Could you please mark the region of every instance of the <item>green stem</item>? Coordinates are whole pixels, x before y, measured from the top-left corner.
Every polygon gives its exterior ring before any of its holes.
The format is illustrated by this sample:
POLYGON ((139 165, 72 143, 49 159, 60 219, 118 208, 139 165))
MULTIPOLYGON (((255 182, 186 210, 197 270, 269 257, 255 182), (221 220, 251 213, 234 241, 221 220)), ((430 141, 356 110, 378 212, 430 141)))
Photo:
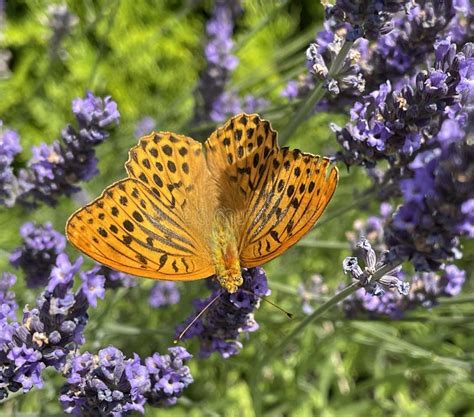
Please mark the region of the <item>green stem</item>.
MULTIPOLYGON (((326 91, 323 87, 324 80, 317 81, 317 83, 315 88, 297 111, 295 115, 291 117, 288 123, 280 135, 280 143, 284 144, 303 121, 304 121, 314 108, 317 103, 323 98, 326 91)), ((341 48, 341 49, 333 62, 328 72, 327 78, 330 79, 338 73, 343 63, 353 44, 353 41, 348 41, 346 40, 341 48)))
POLYGON ((328 74, 328 78, 331 78, 336 75, 339 71, 342 65, 344 60, 352 47, 354 42, 352 41, 348 41, 346 40, 342 46, 341 49, 332 64, 329 70, 328 74))
POLYGON ((324 97, 325 91, 323 87, 323 83, 322 81, 317 84, 316 88, 312 91, 308 98, 304 101, 294 116, 290 118, 289 122, 286 126, 282 131, 279 137, 279 141, 281 144, 285 144, 298 127, 310 113, 317 103, 324 97))
MULTIPOLYGON (((330 299, 318 308, 310 315, 300 322, 298 326, 293 329, 275 348, 271 349, 267 355, 261 360, 261 365, 268 363, 273 357, 282 352, 289 343, 295 340, 296 337, 311 323, 322 316, 325 312, 356 291, 360 287, 359 282, 354 282, 335 295, 330 299)), ((397 263, 387 264, 375 271, 371 279, 377 281, 385 275, 401 264, 401 260, 397 263)))

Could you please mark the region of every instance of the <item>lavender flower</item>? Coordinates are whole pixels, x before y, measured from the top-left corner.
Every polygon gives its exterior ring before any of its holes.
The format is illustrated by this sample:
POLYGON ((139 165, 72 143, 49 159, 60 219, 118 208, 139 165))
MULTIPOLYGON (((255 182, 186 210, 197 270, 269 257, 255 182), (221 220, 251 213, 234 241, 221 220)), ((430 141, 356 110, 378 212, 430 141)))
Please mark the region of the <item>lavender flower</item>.
MULTIPOLYGON (((344 42, 344 38, 338 35, 328 31, 332 36, 331 42, 322 44, 314 43, 310 45, 306 52, 307 65, 311 74, 318 80, 324 81, 324 86, 332 96, 338 96, 343 92, 352 96, 356 96, 363 92, 365 88, 365 81, 362 75, 358 62, 362 58, 356 48, 352 48, 340 68, 336 74, 330 74, 329 71, 341 49, 344 42)), ((329 40, 327 37, 324 42, 329 40)))
MULTIPOLYGON (((25 393, 27 392, 34 386, 41 388, 43 387, 43 381, 41 375, 42 370, 45 368, 45 364, 40 361, 41 357, 41 353, 32 348, 27 348, 24 344, 20 347, 14 347, 8 351, 6 357, 9 362, 8 372, 7 375, 13 371, 14 373, 11 378, 11 381, 2 381, 4 384, 8 384, 11 391, 17 391, 21 387, 25 393)), ((5 388, 0 388, 0 397, 5 397, 5 388)), ((6 367, 4 363, 2 367, 6 367)))
MULTIPOLYGON (((341 19, 329 12, 322 31, 318 32, 315 43, 307 51, 308 65, 310 74, 301 76, 298 80, 290 80, 281 95, 290 99, 304 97, 315 85, 314 79, 323 80, 325 87, 331 94, 318 103, 317 110, 330 110, 340 112, 343 107, 354 105, 364 91, 374 91, 389 81, 393 89, 401 89, 409 78, 413 77, 419 69, 421 65, 425 65, 433 51, 433 45, 437 40, 449 38, 459 46, 469 41, 469 25, 474 26, 474 6, 461 2, 427 0, 409 1, 402 1, 396 6, 405 9, 390 16, 392 31, 369 41, 363 38, 357 39, 344 63, 339 74, 328 77, 328 72, 334 59, 331 55, 338 51, 343 40, 362 34, 361 30, 354 31, 347 19, 341 19)), ((350 9, 349 14, 370 12, 370 2, 357 2, 349 7, 348 2, 342 2, 350 9)), ((372 2, 376 7, 378 13, 389 4, 380 2, 372 2)))
POLYGON ((66 240, 64 236, 53 229, 51 223, 46 223, 43 225, 37 225, 31 222, 27 222, 20 228, 20 234, 23 239, 22 245, 13 251, 10 257, 10 261, 12 265, 23 270, 28 288, 46 285, 52 269, 56 262, 57 256, 65 250, 66 240))
POLYGON ((46 22, 53 32, 50 39, 50 54, 53 58, 57 56, 64 58, 66 53, 61 48, 61 44, 65 38, 77 24, 79 20, 77 16, 71 12, 70 12, 66 4, 61 4, 57 5, 48 5, 48 17, 46 22))
POLYGON ((348 34, 348 39, 356 39, 360 37, 364 37, 368 39, 375 39, 381 35, 387 34, 393 29, 393 25, 392 21, 394 14, 402 10, 404 5, 409 1, 405 0, 391 0, 387 1, 369 0, 358 0, 354 1, 346 0, 336 0, 335 5, 326 7, 326 15, 333 17, 340 22, 346 22, 351 25, 351 29, 348 34))
POLYGON ((3 129, 2 123, 0 120, 0 205, 4 205, 8 207, 12 206, 14 204, 17 182, 13 171, 12 164, 16 155, 20 153, 22 149, 20 145, 19 135, 14 130, 8 129, 3 129))
POLYGON ((406 295, 393 291, 388 291, 378 296, 371 294, 364 289, 361 289, 343 301, 343 310, 347 316, 353 318, 362 315, 368 315, 375 318, 382 316, 387 316, 393 319, 399 319, 403 317, 406 312, 418 308, 432 308, 437 304, 440 297, 450 297, 458 295, 465 280, 465 272, 459 269, 454 265, 447 265, 441 275, 432 272, 416 274, 409 279, 410 283, 410 289, 406 295))
POLYGON ((232 73, 239 63, 238 59, 232 52, 234 45, 232 38, 235 20, 242 12, 239 1, 216 0, 214 4, 214 8, 211 19, 206 23, 206 30, 208 38, 204 53, 207 62, 207 66, 202 74, 198 89, 198 96, 195 117, 196 121, 206 121, 223 122, 228 116, 244 111, 250 113, 261 109, 268 103, 264 100, 257 98, 249 94, 242 99, 233 91, 226 91, 226 86, 232 73))
POLYGON ((236 2, 234 6, 231 2, 227 2, 223 0, 219 0, 215 2, 213 13, 211 18, 206 25, 206 30, 208 37, 208 41, 205 47, 205 55, 207 62, 207 67, 202 74, 198 89, 198 97, 201 101, 197 104, 195 116, 197 120, 214 120, 218 115, 211 116, 211 113, 217 109, 215 104, 218 100, 222 103, 224 100, 223 95, 225 91, 225 87, 230 77, 230 73, 237 67, 238 59, 231 52, 233 45, 232 37, 234 26, 234 20, 241 11, 235 6, 239 4, 236 2))
POLYGON ((97 271, 97 275, 102 275, 105 279, 105 283, 104 287, 107 288, 130 287, 136 286, 138 281, 135 277, 129 275, 109 268, 101 264, 97 264, 98 269, 97 271))
POLYGON ((144 394, 149 404, 156 407, 161 407, 174 405, 183 392, 193 381, 189 368, 185 365, 192 357, 184 347, 173 347, 168 349, 169 354, 163 355, 155 354, 145 359, 145 364, 150 377, 151 389, 144 394))
POLYGON ((469 125, 466 103, 472 100, 472 87, 469 80, 474 70, 473 45, 468 43, 456 54, 457 47, 449 39, 435 42, 435 61, 432 68, 418 73, 413 86, 409 83, 399 90, 392 91, 389 83, 383 84, 379 90, 365 97, 365 103, 356 103, 351 112, 353 123, 349 123, 344 129, 335 128, 338 140, 345 149, 338 156, 348 164, 363 164, 372 168, 381 160, 386 159, 390 166, 381 176, 381 190, 392 190, 398 188, 405 201, 395 214, 392 221, 387 225, 386 240, 395 257, 412 259, 417 270, 428 271, 437 269, 446 261, 459 257, 459 233, 469 233, 472 218, 463 211, 473 197, 472 176, 469 161, 472 145, 465 141, 465 127, 469 125), (449 197, 455 189, 457 195, 449 197))
POLYGON ((16 276, 10 273, 4 272, 0 279, 0 320, 7 319, 15 319, 15 313, 17 309, 17 305, 15 299, 15 295, 13 291, 10 291, 10 288, 15 284, 16 280, 16 276))
POLYGON ((435 65, 427 71, 417 73, 415 85, 406 84, 402 89, 393 91, 390 82, 381 85, 379 89, 364 97, 364 102, 356 102, 351 111, 352 122, 343 129, 333 125, 338 140, 344 150, 339 156, 347 165, 360 164, 372 166, 382 159, 388 159, 392 166, 405 165, 415 152, 432 144, 447 118, 456 121, 461 125, 466 122, 466 114, 462 107, 469 97, 469 83, 464 74, 471 73, 474 64, 472 44, 468 44, 457 54, 455 45, 446 40, 435 43, 435 65))
POLYGON ((52 269, 47 287, 48 292, 53 292, 56 287, 62 286, 66 285, 71 282, 74 276, 79 270, 82 264, 82 258, 80 257, 73 263, 70 262, 69 258, 66 253, 60 253, 56 259, 56 266, 52 269))
POLYGON ((168 348, 169 354, 163 355, 156 353, 142 362, 139 356, 135 354, 133 359, 127 359, 122 352, 112 345, 99 351, 98 355, 93 355, 89 352, 73 357, 71 361, 71 366, 67 374, 67 382, 64 386, 60 398, 61 405, 66 413, 78 415, 111 416, 126 416, 136 410, 144 415, 144 405, 147 401, 151 406, 160 407, 168 406, 176 403, 177 399, 193 381, 189 369, 185 364, 192 356, 182 347, 168 348))
POLYGON ((101 99, 88 92, 85 99, 76 98, 72 103, 72 109, 77 121, 78 129, 68 125, 62 132, 63 145, 58 140, 49 145, 43 144, 33 148, 33 156, 28 164, 28 168, 19 172, 20 182, 23 188, 23 193, 18 197, 21 202, 31 205, 41 201, 54 206, 61 195, 71 195, 80 189, 75 183, 88 180, 98 173, 94 147, 103 142, 108 136, 107 128, 118 123, 120 116, 115 102, 109 97, 101 99))
POLYGON ((143 395, 138 391, 132 396, 130 382, 127 375, 126 369, 131 363, 125 359, 124 354, 112 345, 99 351, 98 355, 94 356, 88 352, 74 357, 71 362, 71 368, 67 377, 67 382, 63 388, 60 397, 60 402, 65 412, 79 416, 124 416, 135 410, 144 413, 143 406, 145 402, 143 395))
MULTIPOLYGON (((260 298, 270 294, 264 270, 260 268, 252 268, 248 269, 242 268, 242 276, 245 283, 233 294, 224 293, 219 289, 214 291, 207 299, 193 301, 197 314, 212 300, 218 296, 218 298, 204 315, 199 318, 184 335, 184 340, 197 336, 201 346, 200 352, 202 357, 208 357, 214 352, 219 352, 224 359, 237 354, 242 346, 238 339, 239 334, 243 332, 252 332, 258 330, 258 325, 253 316, 253 310, 259 307, 260 298)), ((183 325, 178 327, 177 334, 181 333, 188 323, 194 319, 196 315, 191 315, 183 325)))
POLYGON ((306 51, 306 60, 307 74, 301 74, 297 80, 291 80, 284 89, 281 95, 291 100, 305 97, 309 91, 313 90, 318 82, 322 82, 329 95, 321 100, 316 106, 315 111, 326 111, 330 110, 339 111, 344 107, 352 104, 364 92, 366 84, 365 76, 367 61, 369 56, 368 41, 362 38, 356 40, 338 69, 337 73, 329 73, 345 41, 349 26, 344 23, 338 23, 332 18, 324 21, 324 30, 317 33, 315 43, 310 44, 306 51))
POLYGON ((472 213, 466 211, 470 201, 474 198, 474 170, 471 162, 474 157, 474 146, 465 141, 450 144, 439 156, 432 159, 425 165, 419 168, 414 168, 415 174, 413 178, 405 181, 401 185, 405 200, 404 204, 397 209, 392 221, 386 225, 386 241, 392 251, 397 256, 411 259, 417 270, 425 271, 436 270, 447 260, 454 259, 461 256, 459 249, 459 236, 466 233, 469 237, 474 226, 472 213))
POLYGON ((4 272, 0 279, 0 346, 11 341, 15 327, 16 327, 16 315, 17 305, 14 292, 9 290, 16 281, 15 275, 4 272))
POLYGON ((178 288, 175 282, 160 281, 155 284, 152 288, 150 292, 149 300, 149 304, 154 308, 158 308, 169 305, 177 304, 180 299, 180 293, 178 288))
MULTIPOLYGON (((453 265, 442 266, 442 275, 431 272, 424 272, 416 274, 410 277, 399 271, 392 274, 396 279, 382 279, 378 284, 362 288, 344 301, 342 305, 345 314, 349 317, 354 317, 364 314, 372 317, 387 316, 393 319, 400 319, 406 311, 421 307, 430 308, 436 305, 440 297, 449 297, 458 295, 465 280, 465 272, 453 265), (406 291, 394 291, 389 289, 391 285, 406 291)), ((391 208, 384 202, 381 206, 381 217, 373 216, 364 222, 360 221, 355 223, 356 232, 365 233, 372 230, 371 241, 377 245, 378 251, 385 253, 387 248, 384 242, 384 224, 391 221, 391 208)), ((365 239, 359 239, 353 250, 361 249, 367 259, 370 252, 369 246, 374 247, 365 239)), ((351 272, 359 271, 358 275, 363 276, 364 272, 358 265, 357 258, 352 258, 351 272)), ((370 265, 374 261, 368 261, 370 265)), ((354 235, 350 234, 351 240, 354 235)), ((370 254, 371 259, 374 254, 370 254)))
POLYGON ((401 295, 407 295, 409 288, 409 284, 398 278, 399 267, 393 270, 376 281, 372 281, 372 276, 376 270, 388 263, 387 252, 383 253, 379 261, 377 263, 377 257, 369 241, 361 237, 355 246, 362 252, 365 264, 364 270, 359 266, 357 257, 346 257, 343 262, 343 270, 345 274, 350 274, 353 280, 357 281, 361 287, 365 289, 367 293, 374 295, 381 295, 392 289, 396 289, 401 295))
POLYGON ((135 128, 135 132, 134 133, 137 138, 139 138, 145 135, 152 133, 153 130, 156 126, 156 122, 152 117, 148 116, 147 116, 138 121, 138 122, 135 128))
POLYGON ((22 323, 7 323, 5 319, 0 320, 1 325, 0 366, 0 398, 4 398, 8 395, 8 391, 13 392, 23 389, 25 393, 34 386, 41 387, 43 383, 41 375, 42 370, 50 366, 60 370, 64 368, 67 356, 79 345, 84 343, 83 332, 88 319, 87 310, 89 306, 89 300, 94 304, 97 297, 101 296, 103 290, 100 286, 103 281, 103 277, 94 280, 91 270, 86 275, 86 284, 81 286, 77 291, 73 291, 73 278, 77 273, 82 262, 81 257, 74 262, 70 261, 66 254, 62 253, 56 258, 56 265, 51 272, 51 277, 46 290, 40 295, 34 308, 25 307, 22 323), (91 291, 91 281, 95 288, 91 291))
POLYGON ((85 272, 81 272, 80 275, 82 282, 81 289, 86 297, 88 302, 92 307, 97 307, 97 298, 104 299, 105 295, 105 289, 104 287, 106 278, 104 276, 99 274, 100 267, 97 266, 90 270, 85 272))
POLYGON ((394 30, 387 34, 378 38, 375 47, 371 49, 369 59, 370 63, 366 68, 368 73, 366 77, 372 90, 388 79, 395 87, 404 78, 414 75, 419 65, 423 65, 432 51, 433 45, 438 39, 447 36, 447 32, 457 12, 453 1, 440 1, 422 0, 407 3, 407 13, 394 19, 394 30))
POLYGON ((230 71, 234 70, 238 63, 238 59, 230 53, 233 47, 232 35, 234 23, 233 21, 240 10, 232 6, 231 2, 217 1, 215 7, 213 14, 213 19, 209 20, 206 26, 206 31, 209 37, 209 41, 205 48, 205 54, 207 61, 217 67, 230 71))

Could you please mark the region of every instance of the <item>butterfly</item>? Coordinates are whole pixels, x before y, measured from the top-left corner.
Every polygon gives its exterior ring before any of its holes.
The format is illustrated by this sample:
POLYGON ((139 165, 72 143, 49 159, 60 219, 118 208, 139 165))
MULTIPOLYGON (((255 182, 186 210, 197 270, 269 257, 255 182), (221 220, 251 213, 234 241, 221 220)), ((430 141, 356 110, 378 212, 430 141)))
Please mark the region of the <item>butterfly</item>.
POLYGON ((77 211, 69 219, 66 226, 66 237, 76 248, 100 263, 120 271, 143 277, 168 280, 197 280, 215 275, 221 286, 231 294, 243 283, 241 268, 259 266, 279 256, 306 234, 320 217, 331 199, 338 182, 338 169, 331 166, 328 158, 279 147, 276 133, 268 122, 255 114, 239 114, 212 133, 204 144, 186 136, 169 132, 155 132, 140 139, 138 145, 132 148, 125 166, 128 176, 105 189, 101 196, 77 211))

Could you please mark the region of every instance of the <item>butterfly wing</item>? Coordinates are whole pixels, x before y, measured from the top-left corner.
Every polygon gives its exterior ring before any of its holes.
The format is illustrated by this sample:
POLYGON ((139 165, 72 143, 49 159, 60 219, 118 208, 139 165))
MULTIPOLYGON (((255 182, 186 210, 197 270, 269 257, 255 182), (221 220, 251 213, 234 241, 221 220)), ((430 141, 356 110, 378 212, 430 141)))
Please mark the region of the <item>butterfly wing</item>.
POLYGON ((329 202, 335 190, 338 180, 338 170, 334 167, 330 168, 329 159, 318 156, 302 153, 296 150, 290 151, 284 148, 279 151, 274 160, 280 164, 279 168, 271 170, 268 177, 271 180, 264 183, 258 194, 254 195, 248 207, 249 220, 244 227, 245 240, 242 241, 241 252, 241 264, 247 267, 252 267, 260 265, 278 256, 301 239, 314 225, 321 216, 329 202))
POLYGON ((284 148, 280 149, 277 143, 277 135, 268 122, 255 115, 242 114, 233 118, 225 125, 212 134, 205 145, 209 152, 208 164, 212 175, 220 185, 219 203, 233 212, 237 219, 238 229, 240 258, 242 266, 251 267, 260 265, 278 256, 299 240, 303 235, 309 231, 321 215, 333 195, 338 179, 338 172, 335 167, 330 168, 329 159, 284 148))
POLYGON ((211 191, 203 200, 203 188, 207 182, 211 182, 202 151, 202 145, 192 139, 166 133, 159 133, 142 138, 139 144, 130 151, 130 158, 126 165, 130 178, 118 182, 107 188, 100 197, 72 215, 67 224, 66 231, 69 240, 80 250, 103 264, 121 271, 145 277, 173 280, 189 280, 205 278, 214 274, 209 245, 202 230, 209 230, 208 216, 199 216, 195 213, 212 211, 213 200, 211 191))

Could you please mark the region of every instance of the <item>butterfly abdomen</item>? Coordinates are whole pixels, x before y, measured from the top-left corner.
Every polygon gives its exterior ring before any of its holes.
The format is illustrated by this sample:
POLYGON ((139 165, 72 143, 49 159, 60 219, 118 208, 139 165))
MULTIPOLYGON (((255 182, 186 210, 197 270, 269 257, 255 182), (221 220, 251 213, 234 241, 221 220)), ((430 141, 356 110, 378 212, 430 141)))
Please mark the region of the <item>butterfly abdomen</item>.
POLYGON ((233 220, 230 214, 223 214, 221 213, 216 215, 213 225, 212 235, 213 257, 216 274, 219 284, 230 293, 234 293, 243 282, 240 265, 238 248, 235 231, 233 225, 233 220))

